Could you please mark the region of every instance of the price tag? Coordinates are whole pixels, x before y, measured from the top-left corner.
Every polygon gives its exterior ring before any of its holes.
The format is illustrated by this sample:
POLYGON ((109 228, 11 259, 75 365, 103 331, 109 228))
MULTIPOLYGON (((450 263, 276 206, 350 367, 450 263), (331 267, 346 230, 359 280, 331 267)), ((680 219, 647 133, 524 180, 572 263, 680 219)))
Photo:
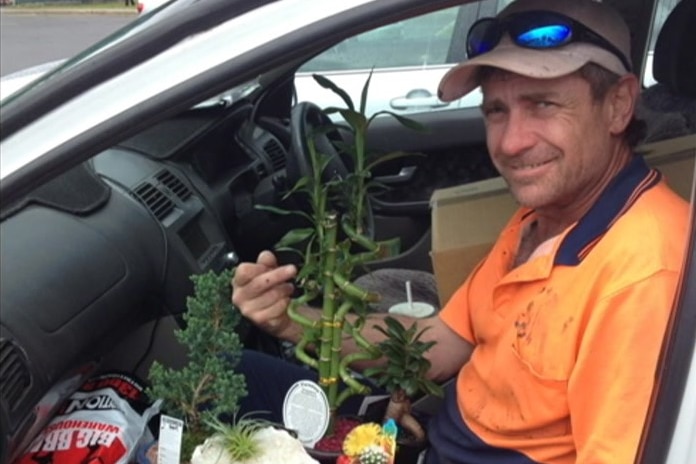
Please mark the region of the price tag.
POLYGON ((158 448, 158 455, 157 464, 180 464, 181 445, 183 432, 184 423, 182 420, 166 415, 161 415, 158 448))
POLYGON ((296 432, 298 440, 306 447, 312 448, 317 441, 322 438, 328 427, 330 411, 327 397, 319 385, 313 381, 301 380, 292 385, 286 394, 283 406, 283 419, 285 427, 296 432))

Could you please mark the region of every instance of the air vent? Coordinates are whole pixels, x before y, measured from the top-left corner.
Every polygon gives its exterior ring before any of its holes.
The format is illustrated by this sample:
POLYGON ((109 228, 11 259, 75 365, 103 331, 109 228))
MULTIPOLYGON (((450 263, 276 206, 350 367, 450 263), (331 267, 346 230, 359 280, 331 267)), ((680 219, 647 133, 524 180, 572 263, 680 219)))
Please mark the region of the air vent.
POLYGON ((135 189, 135 194, 150 210, 158 219, 163 220, 174 208, 174 202, 164 194, 161 190, 157 189, 154 185, 149 182, 145 182, 135 189))
POLYGON ((272 165, 274 170, 277 171, 285 168, 286 164, 286 160, 285 151, 281 144, 275 139, 270 139, 263 146, 264 150, 271 160, 272 165))
POLYGON ((177 177, 174 174, 167 170, 164 170, 157 174, 156 179, 164 185, 180 199, 185 202, 192 194, 191 190, 177 177))
POLYGON ((24 355, 14 343, 6 339, 0 339, 0 384, 2 392, 2 396, 10 407, 17 406, 30 385, 31 381, 30 373, 24 355))

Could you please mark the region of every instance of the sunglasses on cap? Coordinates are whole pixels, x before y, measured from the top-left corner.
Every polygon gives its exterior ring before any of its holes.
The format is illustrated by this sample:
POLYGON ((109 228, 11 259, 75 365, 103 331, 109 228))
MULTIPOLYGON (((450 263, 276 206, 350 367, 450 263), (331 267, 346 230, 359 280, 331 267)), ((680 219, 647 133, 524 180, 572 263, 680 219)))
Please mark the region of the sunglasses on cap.
POLYGON ((559 13, 544 11, 529 11, 513 14, 503 18, 483 18, 475 22, 469 30, 467 38, 467 58, 473 58, 488 52, 496 47, 506 31, 517 46, 533 49, 551 49, 561 47, 574 42, 583 42, 593 44, 610 52, 619 58, 627 70, 631 70, 631 66, 626 56, 616 47, 604 38, 579 22, 559 13))

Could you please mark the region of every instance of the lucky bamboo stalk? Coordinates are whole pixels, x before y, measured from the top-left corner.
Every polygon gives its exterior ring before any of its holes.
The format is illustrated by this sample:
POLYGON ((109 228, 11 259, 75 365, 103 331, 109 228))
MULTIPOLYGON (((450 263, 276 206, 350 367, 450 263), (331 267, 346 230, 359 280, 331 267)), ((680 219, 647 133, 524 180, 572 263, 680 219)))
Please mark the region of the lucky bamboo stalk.
MULTIPOLYGON (((332 434, 336 409, 351 395, 369 393, 369 388, 360 381, 351 367, 359 362, 376 359, 381 355, 377 347, 366 340, 361 333, 365 325, 365 314, 369 304, 379 300, 379 295, 365 291, 351 283, 356 269, 365 267, 368 262, 395 254, 399 247, 399 238, 383 242, 377 242, 370 238, 366 230, 366 216, 369 206, 367 199, 371 176, 370 169, 381 161, 367 159, 367 130, 372 119, 365 115, 368 79, 364 86, 359 109, 355 108, 349 96, 329 80, 315 74, 315 79, 320 85, 337 93, 346 103, 347 108, 331 108, 326 110, 327 114, 339 112, 353 134, 353 146, 343 147, 345 154, 353 157, 353 172, 342 178, 326 179, 325 169, 329 160, 328 155, 317 152, 312 133, 308 138, 310 172, 291 189, 290 193, 303 193, 308 196, 311 207, 310 214, 298 213, 310 219, 311 227, 288 233, 279 243, 279 249, 291 248, 298 252, 297 245, 303 245, 303 264, 296 280, 302 294, 290 303, 288 315, 303 328, 303 337, 295 347, 296 359, 318 371, 320 385, 326 394, 332 416, 327 434, 332 434), (303 315, 298 309, 317 300, 321 301, 320 319, 316 321, 303 315), (359 351, 348 355, 342 354, 341 345, 345 337, 354 339, 359 351)), ((408 127, 415 128, 417 124, 397 115, 392 115, 408 127)), ((404 153, 384 155, 386 161, 405 155, 404 153)), ((333 130, 337 127, 321 127, 318 131, 333 130)), ((289 212, 274 209, 284 215, 289 212)))

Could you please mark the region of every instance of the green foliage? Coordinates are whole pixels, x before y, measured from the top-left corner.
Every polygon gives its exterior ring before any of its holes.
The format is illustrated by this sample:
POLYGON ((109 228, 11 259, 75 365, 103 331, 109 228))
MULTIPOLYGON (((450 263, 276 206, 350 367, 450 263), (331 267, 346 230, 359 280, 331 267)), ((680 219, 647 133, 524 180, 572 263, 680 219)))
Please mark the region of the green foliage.
POLYGON ((184 315, 185 328, 175 331, 176 339, 188 348, 188 362, 182 369, 176 369, 154 362, 149 373, 150 386, 147 391, 151 398, 163 398, 163 408, 168 414, 183 418, 186 424, 186 434, 194 436, 194 441, 205 437, 209 429, 207 425, 223 414, 233 415, 237 410, 239 401, 247 394, 244 376, 234 372, 240 358, 243 346, 235 329, 241 320, 240 312, 231 304, 231 291, 230 282, 234 271, 228 270, 217 274, 213 272, 191 277, 194 283, 194 295, 187 299, 187 311, 184 315))
POLYGON ((255 419, 244 416, 239 419, 234 419, 232 424, 227 424, 219 420, 213 420, 208 422, 209 427, 221 438, 222 446, 232 459, 236 462, 242 462, 259 456, 263 450, 259 446, 258 442, 255 438, 255 434, 260 430, 273 425, 269 422, 261 419, 255 419))
POLYGON ((401 389, 409 397, 422 392, 442 397, 442 387, 427 378, 426 374, 430 367, 430 363, 424 356, 427 351, 435 345, 435 341, 425 342, 419 339, 428 328, 418 331, 417 323, 413 323, 407 330, 398 320, 388 316, 385 320, 386 328, 375 325, 375 329, 383 333, 387 337, 377 345, 381 354, 387 361, 386 365, 377 367, 366 369, 364 375, 373 378, 377 383, 391 393, 401 389))
MULTIPOLYGON (((304 215, 309 221, 310 227, 291 230, 277 244, 277 250, 294 250, 304 259, 296 280, 302 294, 291 302, 288 311, 289 316, 303 327, 303 337, 296 347, 296 355, 299 360, 318 371, 320 384, 327 396, 332 414, 351 394, 369 394, 369 388, 357 380, 350 366, 358 361, 376 359, 380 352, 361 335, 369 303, 379 300, 379 295, 367 292, 351 283, 357 269, 363 267, 370 261, 395 254, 399 248, 398 239, 375 243, 367 231, 370 191, 379 187, 372 179, 371 170, 380 163, 407 155, 401 152, 377 156, 367 152, 367 130, 377 114, 368 118, 365 113, 370 77, 366 80, 357 108, 348 94, 325 76, 313 75, 316 82, 339 96, 345 104, 344 108, 333 107, 324 110, 326 114, 339 113, 345 123, 331 123, 315 129, 320 133, 337 130, 351 132, 353 142, 337 145, 343 156, 350 157, 352 170, 343 178, 335 177, 327 179, 325 171, 330 161, 330 155, 317 151, 314 141, 314 133, 307 136, 310 174, 298 180, 287 195, 305 195, 311 206, 310 213, 283 211, 276 208, 263 208, 282 214, 304 215), (296 308, 321 298, 321 319, 317 321, 307 319, 296 308), (358 352, 344 356, 340 353, 343 338, 354 339, 359 348, 358 352), (346 316, 351 313, 357 316, 351 324, 346 316), (339 382, 348 387, 339 393, 339 382)), ((416 122, 388 112, 379 114, 390 114, 407 127, 422 129, 416 122)), ((332 433, 333 420, 327 433, 332 433)))
MULTIPOLYGON (((366 135, 369 122, 364 112, 370 78, 365 82, 358 111, 348 94, 327 78, 319 75, 313 75, 317 83, 337 94, 346 103, 346 108, 329 108, 326 113, 339 112, 348 126, 341 128, 352 132, 354 143, 336 147, 352 158, 353 171, 344 178, 324 178, 325 171, 330 161, 330 155, 316 151, 313 133, 308 136, 310 174, 299 179, 287 195, 304 195, 309 199, 310 213, 286 211, 264 207, 279 214, 301 214, 309 220, 310 227, 291 230, 277 243, 276 250, 294 250, 304 259, 296 280, 303 294, 290 303, 289 316, 303 327, 303 337, 295 349, 298 360, 318 370, 320 384, 327 395, 332 413, 351 394, 367 394, 370 390, 353 378, 349 365, 362 359, 374 359, 378 354, 360 334, 364 323, 362 318, 369 302, 379 298, 350 284, 355 268, 386 253, 393 252, 398 242, 376 243, 365 234, 365 225, 368 208, 368 190, 370 175, 367 162, 366 135), (296 308, 313 301, 322 297, 322 313, 320 321, 312 321, 302 316, 296 308), (354 338, 363 351, 346 357, 341 356, 340 347, 343 336, 354 338), (350 311, 359 315, 357 324, 348 324, 345 317, 350 311), (339 395, 339 382, 345 383, 348 387, 339 395)), ((320 133, 338 129, 336 124, 315 128, 320 133)))

